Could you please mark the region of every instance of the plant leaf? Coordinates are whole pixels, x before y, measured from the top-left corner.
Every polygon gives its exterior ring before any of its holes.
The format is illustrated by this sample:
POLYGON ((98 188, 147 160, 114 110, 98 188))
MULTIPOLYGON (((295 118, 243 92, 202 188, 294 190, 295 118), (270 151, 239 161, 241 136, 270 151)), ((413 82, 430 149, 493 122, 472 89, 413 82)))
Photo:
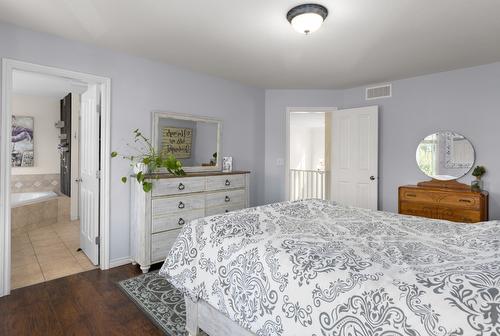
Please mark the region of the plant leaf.
POLYGON ((112 152, 111 153, 111 157, 113 158, 117 156, 119 154, 115 151, 114 151, 112 152))
POLYGON ((122 184, 123 183, 126 183, 127 181, 127 177, 123 176, 121 179, 122 184))
POLYGON ((143 182, 143 188, 144 192, 148 192, 151 191, 152 187, 152 183, 150 182, 143 182))

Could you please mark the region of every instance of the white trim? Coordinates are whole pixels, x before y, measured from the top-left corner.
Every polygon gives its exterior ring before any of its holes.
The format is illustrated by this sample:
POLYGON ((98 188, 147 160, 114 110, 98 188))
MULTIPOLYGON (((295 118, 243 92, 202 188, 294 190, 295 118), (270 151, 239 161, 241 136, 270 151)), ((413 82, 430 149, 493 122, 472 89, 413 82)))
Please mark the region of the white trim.
POLYGON ((111 260, 110 259, 109 268, 113 268, 125 265, 132 263, 132 261, 131 257, 126 257, 122 258, 118 258, 111 260))
POLYGON ((100 268, 104 270, 110 267, 109 253, 110 211, 109 207, 110 201, 110 157, 111 83, 110 78, 102 77, 63 69, 3 58, 2 63, 2 133, 4 137, 0 139, 1 146, 0 151, 0 232, 0 296, 10 294, 11 252, 10 193, 10 139, 9 135, 11 131, 11 114, 12 74, 14 70, 20 70, 79 80, 84 82, 100 84, 102 97, 101 112, 101 176, 100 199, 100 268))
POLYGON ((312 113, 317 112, 322 112, 329 113, 337 110, 337 107, 288 107, 285 112, 285 125, 286 129, 285 140, 285 181, 284 196, 283 200, 289 200, 289 182, 290 176, 289 172, 290 168, 290 147, 290 114, 294 112, 308 112, 312 113))
POLYGON ((10 65, 3 59, 2 66, 2 128, 0 142, 1 142, 0 155, 0 247, 0 296, 6 295, 10 293, 10 279, 11 257, 11 237, 10 233, 11 229, 10 216, 11 216, 10 201, 10 176, 11 172, 10 159, 10 149, 11 143, 9 135, 11 132, 11 112, 7 113, 10 109, 10 92, 12 88, 12 70, 10 65))

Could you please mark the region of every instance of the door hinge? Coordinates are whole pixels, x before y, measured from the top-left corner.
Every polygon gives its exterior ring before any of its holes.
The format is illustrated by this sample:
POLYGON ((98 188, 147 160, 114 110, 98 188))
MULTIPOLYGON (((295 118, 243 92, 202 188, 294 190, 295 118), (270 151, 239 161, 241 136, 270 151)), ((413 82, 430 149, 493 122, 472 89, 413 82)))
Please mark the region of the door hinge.
POLYGON ((98 236, 96 237, 95 238, 95 243, 96 245, 100 245, 100 237, 98 236))
POLYGON ((96 177, 97 179, 101 179, 101 172, 102 171, 98 170, 96 172, 96 177))

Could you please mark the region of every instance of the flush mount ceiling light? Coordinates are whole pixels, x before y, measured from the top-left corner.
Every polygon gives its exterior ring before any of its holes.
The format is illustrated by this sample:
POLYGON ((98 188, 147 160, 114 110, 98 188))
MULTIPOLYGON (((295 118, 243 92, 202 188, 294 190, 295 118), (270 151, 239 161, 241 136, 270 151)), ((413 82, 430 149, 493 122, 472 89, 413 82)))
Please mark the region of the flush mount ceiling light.
POLYGON ((293 8, 288 11, 287 15, 287 19, 296 31, 307 35, 319 29, 324 21, 328 14, 328 10, 324 6, 317 4, 303 4, 293 8))

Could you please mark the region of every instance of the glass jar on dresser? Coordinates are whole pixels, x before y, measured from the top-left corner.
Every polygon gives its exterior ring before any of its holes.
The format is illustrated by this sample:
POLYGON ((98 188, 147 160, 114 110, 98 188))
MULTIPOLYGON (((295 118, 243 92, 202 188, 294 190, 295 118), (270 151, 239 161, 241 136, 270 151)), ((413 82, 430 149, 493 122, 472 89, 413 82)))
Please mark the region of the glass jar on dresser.
POLYGON ((152 264, 163 262, 183 226, 195 219, 245 208, 249 206, 249 171, 234 171, 229 173, 220 172, 189 173, 183 177, 176 177, 168 174, 158 175, 158 179, 153 179, 153 187, 151 192, 145 193, 139 183, 132 183, 131 190, 131 254, 132 262, 140 265, 142 271, 146 273, 152 264))

